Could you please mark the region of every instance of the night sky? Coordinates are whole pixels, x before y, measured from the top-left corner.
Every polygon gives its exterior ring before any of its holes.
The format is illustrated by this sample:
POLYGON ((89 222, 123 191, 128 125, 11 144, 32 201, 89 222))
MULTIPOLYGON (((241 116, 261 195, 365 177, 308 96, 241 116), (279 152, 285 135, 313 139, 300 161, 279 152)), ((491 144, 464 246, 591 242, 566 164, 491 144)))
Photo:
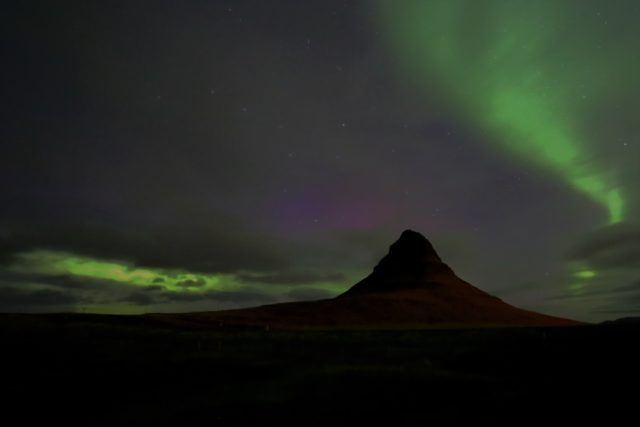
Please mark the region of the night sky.
POLYGON ((462 278, 516 306, 591 322, 640 314, 640 81, 640 3, 634 0, 464 1, 127 1, 14 2, 3 7, 2 115, 0 169, 0 311, 129 313, 209 310, 329 297, 341 292, 367 274, 405 228, 421 231, 462 278))

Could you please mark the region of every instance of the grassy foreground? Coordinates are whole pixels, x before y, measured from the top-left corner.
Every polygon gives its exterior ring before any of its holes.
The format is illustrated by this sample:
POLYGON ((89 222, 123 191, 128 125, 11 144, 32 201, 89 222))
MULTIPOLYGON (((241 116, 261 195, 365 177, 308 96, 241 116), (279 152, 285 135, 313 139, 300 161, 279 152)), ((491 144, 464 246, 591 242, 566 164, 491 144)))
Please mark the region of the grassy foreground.
POLYGON ((537 425, 560 422, 572 423, 600 421, 609 425, 624 425, 623 419, 634 413, 635 397, 640 373, 638 369, 640 328, 635 325, 603 325, 547 328, 515 328, 403 331, 316 331, 298 332, 179 328, 158 325, 141 316, 45 315, 0 315, 0 335, 3 361, 4 417, 15 416, 24 425, 41 422, 65 425, 153 426, 176 425, 308 425, 388 423, 392 425, 537 425))

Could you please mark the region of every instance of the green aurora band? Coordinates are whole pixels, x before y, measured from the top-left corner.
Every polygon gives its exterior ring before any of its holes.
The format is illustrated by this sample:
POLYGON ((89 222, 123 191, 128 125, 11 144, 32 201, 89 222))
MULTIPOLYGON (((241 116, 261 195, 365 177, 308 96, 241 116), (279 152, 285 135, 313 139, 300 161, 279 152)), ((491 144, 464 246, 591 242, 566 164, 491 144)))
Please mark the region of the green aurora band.
POLYGON ((418 76, 417 82, 433 96, 447 101, 458 113, 489 133, 489 140, 521 161, 538 166, 562 179, 574 189, 584 194, 607 211, 609 225, 623 221, 624 200, 615 175, 590 148, 593 143, 587 129, 590 103, 606 94, 615 83, 611 70, 625 67, 617 56, 598 46, 599 37, 607 31, 606 23, 596 15, 579 14, 567 2, 551 1, 519 1, 405 0, 398 2, 380 0, 376 12, 386 39, 404 71, 418 76))
POLYGON ((14 263, 10 266, 10 270, 19 273, 35 273, 49 275, 66 275, 117 282, 139 287, 158 286, 167 291, 182 292, 200 292, 210 290, 233 290, 235 286, 233 284, 225 286, 225 283, 233 283, 229 275, 215 275, 195 274, 183 271, 136 267, 123 262, 112 260, 103 260, 65 252, 42 250, 36 250, 18 254, 14 263), (190 283, 198 286, 184 286, 190 283))
MULTIPOLYGON (((249 287, 260 285, 259 279, 254 283, 247 283, 235 274, 210 274, 172 269, 148 268, 117 260, 106 260, 62 251, 42 250, 33 250, 17 254, 12 264, 8 266, 8 271, 15 273, 37 274, 44 277, 59 276, 72 276, 79 279, 102 280, 128 286, 132 289, 154 287, 166 292, 182 294, 205 295, 215 293, 236 292, 245 290, 249 287)), ((102 302, 76 307, 88 312, 120 314, 133 314, 147 311, 147 307, 135 307, 115 301, 102 302)), ((261 292, 272 296, 277 300, 292 299, 286 295, 290 288, 287 284, 270 283, 260 287, 261 292)), ((337 294, 345 290, 345 283, 339 281, 324 281, 313 283, 310 288, 324 290, 332 294, 337 294)), ((352 282, 363 273, 355 270, 346 280, 347 284, 352 282)), ((47 288, 47 285, 39 285, 35 278, 32 285, 47 288)), ((101 285, 108 286, 108 282, 101 285)))

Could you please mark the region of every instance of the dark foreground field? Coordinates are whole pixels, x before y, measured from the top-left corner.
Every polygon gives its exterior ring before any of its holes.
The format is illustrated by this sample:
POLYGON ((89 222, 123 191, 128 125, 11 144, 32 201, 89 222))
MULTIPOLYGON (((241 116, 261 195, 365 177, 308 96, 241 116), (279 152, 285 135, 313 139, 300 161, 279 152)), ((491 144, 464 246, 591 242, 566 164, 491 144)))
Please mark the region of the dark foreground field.
POLYGON ((0 315, 0 336, 2 344, 2 388, 7 395, 2 401, 2 419, 18 416, 16 425, 30 425, 38 420, 49 425, 202 425, 327 425, 331 424, 374 425, 536 425, 596 421, 610 426, 635 424, 637 414, 638 366, 638 325, 610 325, 546 328, 514 328, 469 330, 277 332, 242 330, 171 329, 143 317, 56 315, 39 316, 0 315))

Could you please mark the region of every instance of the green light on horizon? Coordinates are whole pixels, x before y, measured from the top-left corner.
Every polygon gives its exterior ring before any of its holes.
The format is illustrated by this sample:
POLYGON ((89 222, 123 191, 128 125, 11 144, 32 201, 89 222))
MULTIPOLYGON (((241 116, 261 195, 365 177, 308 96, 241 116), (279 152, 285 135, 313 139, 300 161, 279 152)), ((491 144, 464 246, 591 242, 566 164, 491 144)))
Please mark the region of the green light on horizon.
POLYGON ((169 291, 184 291, 195 292, 207 290, 220 290, 225 288, 223 281, 226 275, 196 274, 182 271, 136 267, 123 262, 111 260, 102 260, 90 257, 64 252, 44 250, 36 250, 16 255, 16 260, 11 267, 12 271, 46 274, 60 274, 102 280, 107 280, 135 286, 160 286, 169 291), (190 287, 182 285, 188 281, 199 282, 200 286, 190 287))
POLYGON ((574 273, 575 278, 586 279, 591 279, 595 277, 596 276, 596 272, 592 270, 584 270, 574 273))
MULTIPOLYGON (((113 282, 133 288, 158 287, 165 292, 197 295, 202 293, 203 299, 194 299, 188 301, 206 303, 211 294, 230 292, 254 292, 255 286, 260 286, 259 292, 274 297, 274 302, 290 300, 291 285, 287 283, 282 284, 272 283, 263 286, 257 278, 255 282, 249 282, 235 274, 207 274, 157 268, 142 268, 120 261, 99 259, 66 252, 46 250, 35 250, 17 254, 13 262, 8 266, 9 271, 46 276, 72 276, 79 279, 87 278, 87 289, 97 286, 114 286, 108 282, 113 282)), ((78 306, 78 310, 99 313, 133 313, 144 312, 146 308, 129 307, 133 304, 105 300, 100 302, 88 302, 78 306)), ((312 289, 323 290, 328 293, 327 297, 336 295, 346 290, 350 282, 338 281, 324 281, 297 286, 296 289, 307 290, 312 289)), ((41 285, 36 277, 30 286, 48 286, 45 280, 41 285)), ((361 272, 350 271, 348 277, 361 277, 361 272)), ((159 305, 164 304, 160 299, 159 305)))

